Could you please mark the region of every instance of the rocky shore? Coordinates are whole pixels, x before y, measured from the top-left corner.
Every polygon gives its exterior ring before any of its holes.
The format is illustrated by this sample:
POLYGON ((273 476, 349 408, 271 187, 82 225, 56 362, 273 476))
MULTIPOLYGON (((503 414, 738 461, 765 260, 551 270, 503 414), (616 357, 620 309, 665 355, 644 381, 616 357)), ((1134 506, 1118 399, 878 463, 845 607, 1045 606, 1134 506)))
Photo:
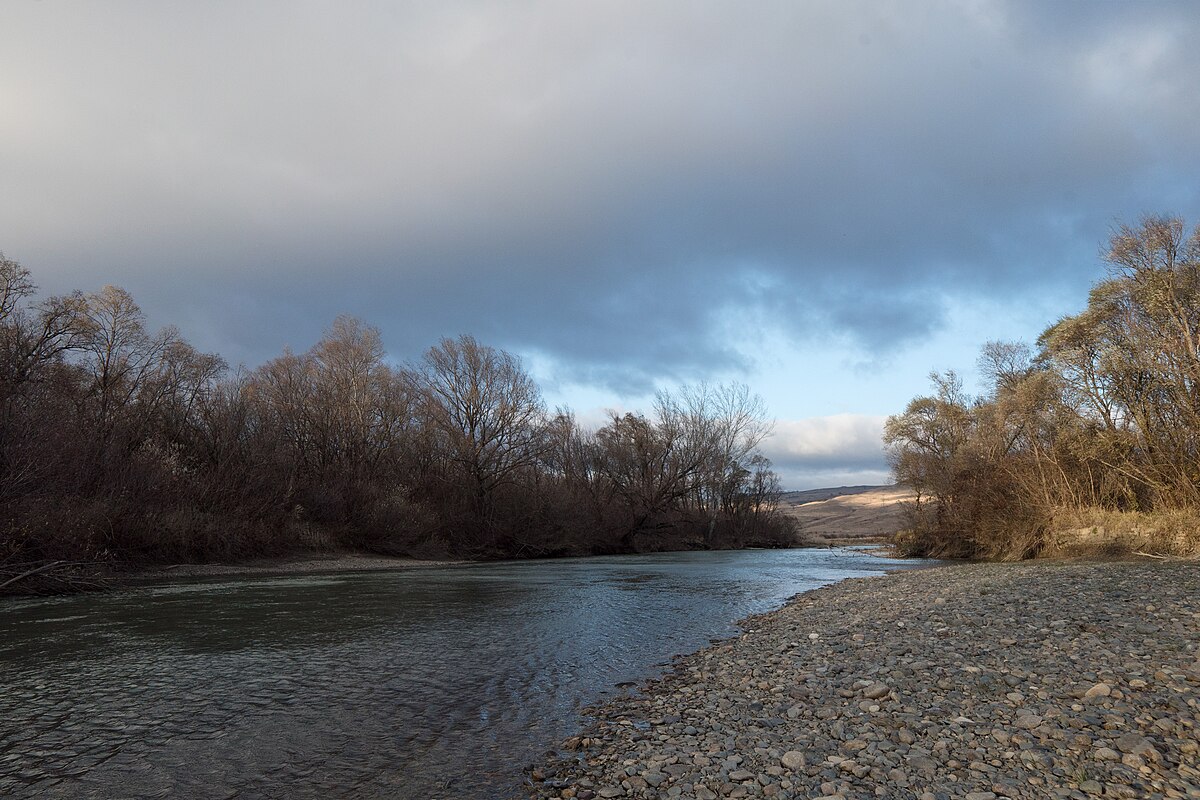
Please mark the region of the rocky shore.
POLYGON ((970 564, 851 580, 798 596, 783 610, 743 621, 744 634, 677 660, 671 673, 644 686, 642 692, 591 710, 591 726, 564 744, 564 755, 531 771, 532 797, 543 798, 875 798, 1200 798, 1200 564, 1196 563, 1082 563, 970 564))

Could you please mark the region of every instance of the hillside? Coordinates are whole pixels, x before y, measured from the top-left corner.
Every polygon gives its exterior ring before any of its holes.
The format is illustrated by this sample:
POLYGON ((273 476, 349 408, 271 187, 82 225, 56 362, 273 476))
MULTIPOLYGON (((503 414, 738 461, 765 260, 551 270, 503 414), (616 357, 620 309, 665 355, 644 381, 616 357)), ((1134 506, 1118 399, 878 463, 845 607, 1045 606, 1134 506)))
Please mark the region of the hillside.
POLYGON ((783 493, 781 500, 782 504, 794 506, 820 501, 828 500, 837 497, 864 493, 890 487, 875 485, 856 485, 827 488, 822 488, 807 490, 791 491, 783 493))
POLYGON ((803 540, 816 543, 849 543, 878 541, 888 539, 902 527, 902 503, 912 498, 912 491, 904 487, 892 485, 888 486, 854 486, 786 493, 782 499, 784 510, 800 522, 803 540))

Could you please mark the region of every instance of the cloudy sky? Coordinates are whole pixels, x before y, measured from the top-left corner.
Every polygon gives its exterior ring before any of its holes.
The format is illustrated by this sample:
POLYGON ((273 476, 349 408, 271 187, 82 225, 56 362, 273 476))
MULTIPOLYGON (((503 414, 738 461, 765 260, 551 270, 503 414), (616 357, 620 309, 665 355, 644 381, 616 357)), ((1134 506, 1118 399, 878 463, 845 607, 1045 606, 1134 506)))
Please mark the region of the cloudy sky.
POLYGON ((0 250, 26 265, 46 293, 116 284, 130 290, 154 323, 176 324, 195 345, 252 366, 290 346, 305 350, 338 313, 353 313, 380 327, 393 358, 409 362, 442 336, 466 333, 522 355, 554 404, 568 404, 588 420, 605 408, 644 408, 653 389, 704 380, 742 380, 763 395, 779 422, 767 449, 791 488, 885 481, 878 437, 884 418, 926 388, 929 369, 959 367, 970 376, 979 345, 991 338, 1034 338, 1045 324, 1080 307, 1089 284, 1103 274, 1096 257, 1113 224, 1161 211, 1200 220, 1200 7, 1193 3, 815 2, 319 2, 101 3, 15 2, 5 3, 0 43, 0 250))

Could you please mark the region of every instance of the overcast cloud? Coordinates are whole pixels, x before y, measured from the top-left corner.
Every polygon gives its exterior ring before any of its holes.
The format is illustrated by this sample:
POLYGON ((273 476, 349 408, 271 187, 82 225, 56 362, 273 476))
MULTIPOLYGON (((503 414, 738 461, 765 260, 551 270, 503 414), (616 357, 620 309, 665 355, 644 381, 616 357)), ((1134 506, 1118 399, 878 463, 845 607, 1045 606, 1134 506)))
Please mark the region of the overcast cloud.
POLYGON ((826 417, 797 420, 781 420, 777 422, 773 436, 764 443, 763 451, 772 461, 785 486, 822 487, 888 483, 889 474, 885 464, 881 438, 886 417, 841 414, 826 417))
MULTIPOLYGON (((466 332, 544 363, 551 380, 628 398, 659 384, 718 376, 753 377, 763 336, 794 343, 828 341, 859 362, 885 361, 946 330, 957 304, 1001 296, 1014 306, 1094 279, 1097 248, 1113 222, 1148 212, 1200 213, 1200 47, 1200 11, 1192 4, 824 2, 820 3, 605 2, 601 3, 11 3, 0 30, 0 246, 51 291, 122 284, 158 322, 178 324, 196 345, 253 365, 290 345, 303 349, 342 311, 378 324, 397 359, 409 359, 442 336, 466 332)), ((883 462, 864 443, 879 421, 866 416, 826 453, 778 445, 790 468, 879 472, 883 462)))

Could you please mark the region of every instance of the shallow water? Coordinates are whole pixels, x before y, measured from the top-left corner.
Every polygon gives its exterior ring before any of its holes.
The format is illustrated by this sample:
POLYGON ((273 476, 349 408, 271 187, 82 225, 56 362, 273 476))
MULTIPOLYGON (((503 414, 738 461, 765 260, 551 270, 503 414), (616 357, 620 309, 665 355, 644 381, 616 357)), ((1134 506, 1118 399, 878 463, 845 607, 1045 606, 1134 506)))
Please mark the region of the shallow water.
POLYGON ((196 581, 65 598, 0 601, 0 797, 283 797, 494 798, 521 795, 522 769, 579 727, 581 706, 600 700, 618 684, 659 674, 670 658, 736 632, 735 620, 778 607, 792 594, 838 580, 914 565, 849 550, 808 549, 688 553, 490 564, 424 570, 196 581))

